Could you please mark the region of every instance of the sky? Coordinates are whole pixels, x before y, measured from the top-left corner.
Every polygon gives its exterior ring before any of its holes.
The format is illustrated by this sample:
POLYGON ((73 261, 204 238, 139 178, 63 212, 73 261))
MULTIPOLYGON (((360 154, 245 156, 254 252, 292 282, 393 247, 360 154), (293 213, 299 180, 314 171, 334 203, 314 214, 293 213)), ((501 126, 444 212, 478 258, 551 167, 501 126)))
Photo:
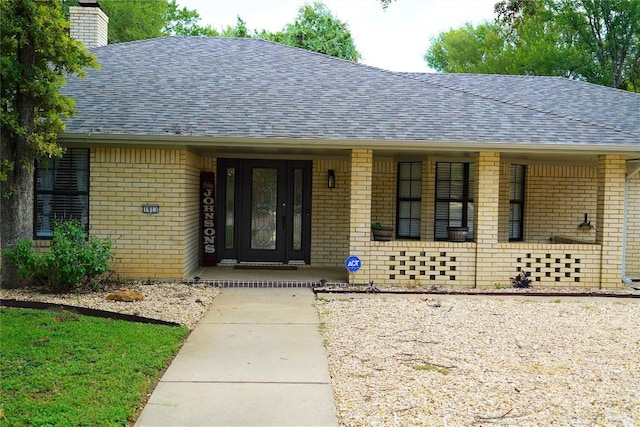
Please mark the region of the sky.
MULTIPOLYGON (((427 72, 432 71, 423 59, 431 40, 440 33, 463 25, 468 22, 474 24, 493 19, 493 6, 497 0, 395 0, 385 11, 378 0, 321 0, 334 16, 347 23, 357 48, 362 56, 361 63, 393 71, 418 72, 427 72)), ((235 26, 238 15, 242 18, 250 31, 266 29, 271 32, 280 31, 287 23, 293 23, 301 6, 312 1, 298 0, 178 0, 178 5, 199 11, 201 18, 200 25, 212 25, 216 30, 220 31, 228 26, 235 26)))

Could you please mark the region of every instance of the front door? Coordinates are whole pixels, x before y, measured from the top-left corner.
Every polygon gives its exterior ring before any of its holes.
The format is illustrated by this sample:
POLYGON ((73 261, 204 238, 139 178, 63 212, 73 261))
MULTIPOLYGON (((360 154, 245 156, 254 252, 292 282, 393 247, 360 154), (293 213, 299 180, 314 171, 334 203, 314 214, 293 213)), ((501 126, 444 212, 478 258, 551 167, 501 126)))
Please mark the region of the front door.
POLYGON ((221 202, 218 228, 221 232, 219 242, 223 247, 218 252, 222 259, 234 259, 240 262, 257 262, 286 263, 294 261, 309 263, 310 221, 310 162, 302 161, 258 160, 241 160, 219 159, 219 204, 221 202))

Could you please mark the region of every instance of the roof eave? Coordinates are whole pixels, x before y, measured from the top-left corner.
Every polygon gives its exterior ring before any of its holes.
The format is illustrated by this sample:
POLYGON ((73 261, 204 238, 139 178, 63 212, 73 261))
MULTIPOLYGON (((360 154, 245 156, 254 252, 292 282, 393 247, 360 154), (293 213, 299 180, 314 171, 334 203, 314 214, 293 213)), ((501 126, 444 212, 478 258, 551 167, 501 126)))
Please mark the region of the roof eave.
POLYGON ((617 154, 637 157, 640 147, 624 144, 607 144, 516 142, 488 142, 466 141, 424 140, 312 139, 302 138, 262 138, 174 135, 103 134, 98 133, 60 133, 59 141, 66 144, 91 144, 108 146, 126 144, 170 148, 203 147, 271 149, 306 149, 347 150, 361 148, 399 152, 406 151, 494 152, 517 153, 548 153, 617 154))

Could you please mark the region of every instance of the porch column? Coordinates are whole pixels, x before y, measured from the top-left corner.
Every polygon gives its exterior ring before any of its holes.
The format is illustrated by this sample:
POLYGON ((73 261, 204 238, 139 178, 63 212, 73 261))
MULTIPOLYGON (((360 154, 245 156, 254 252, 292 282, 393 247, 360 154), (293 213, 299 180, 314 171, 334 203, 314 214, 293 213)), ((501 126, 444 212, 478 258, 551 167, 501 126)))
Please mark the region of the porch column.
POLYGON ((369 248, 371 239, 371 205, 372 183, 372 149, 352 149, 351 155, 350 198, 349 233, 349 255, 358 256, 362 262, 362 267, 358 272, 349 274, 351 284, 368 284, 370 264, 369 248))
POLYGON ((624 204, 624 189, 626 165, 624 156, 616 155, 602 155, 598 158, 597 173, 598 181, 597 204, 596 242, 601 245, 601 288, 621 287, 622 283, 621 279, 622 257, 622 243, 624 204))
POLYGON ((482 152, 477 155, 474 197, 474 239, 476 243, 476 287, 491 287, 495 281, 497 274, 504 274, 504 272, 496 272, 493 260, 497 254, 499 214, 500 176, 500 152, 482 152))

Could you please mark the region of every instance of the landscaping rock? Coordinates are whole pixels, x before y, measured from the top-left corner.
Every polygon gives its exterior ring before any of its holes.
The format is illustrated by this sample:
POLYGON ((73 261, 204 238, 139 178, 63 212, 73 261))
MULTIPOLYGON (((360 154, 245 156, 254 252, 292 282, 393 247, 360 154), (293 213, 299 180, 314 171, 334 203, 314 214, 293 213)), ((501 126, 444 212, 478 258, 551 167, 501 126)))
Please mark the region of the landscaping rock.
POLYGON ((123 302, 128 302, 141 301, 145 298, 142 293, 135 291, 130 291, 124 290, 126 291, 120 291, 112 293, 106 296, 106 300, 118 301, 123 302))

